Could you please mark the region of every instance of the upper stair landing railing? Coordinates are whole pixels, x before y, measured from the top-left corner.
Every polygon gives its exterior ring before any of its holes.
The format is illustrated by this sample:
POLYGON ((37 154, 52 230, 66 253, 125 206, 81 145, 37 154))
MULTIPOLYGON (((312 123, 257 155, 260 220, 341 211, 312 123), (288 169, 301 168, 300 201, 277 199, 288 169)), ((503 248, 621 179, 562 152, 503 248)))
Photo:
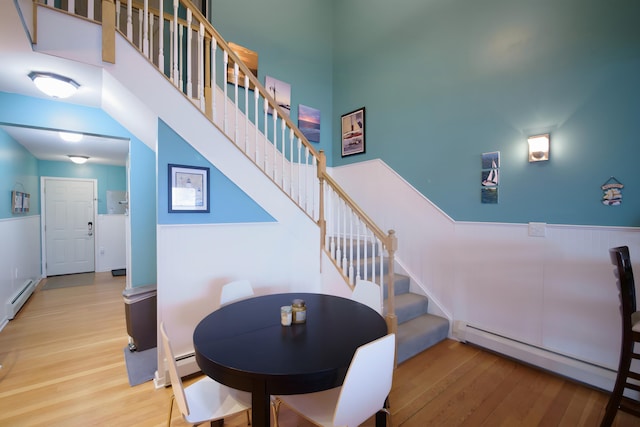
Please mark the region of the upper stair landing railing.
POLYGON ((118 32, 134 46, 259 168, 276 185, 321 228, 321 246, 352 288, 358 278, 374 281, 388 287, 387 320, 390 332, 397 332, 393 293, 394 259, 397 243, 394 232, 384 233, 327 173, 324 152, 315 150, 291 119, 288 113, 270 94, 211 24, 189 0, 172 0, 170 10, 165 9, 167 2, 156 0, 131 1, 114 0, 33 0, 37 6, 54 8, 102 23, 104 62, 115 62, 115 33, 118 32), (372 259, 372 264, 364 264, 372 259))

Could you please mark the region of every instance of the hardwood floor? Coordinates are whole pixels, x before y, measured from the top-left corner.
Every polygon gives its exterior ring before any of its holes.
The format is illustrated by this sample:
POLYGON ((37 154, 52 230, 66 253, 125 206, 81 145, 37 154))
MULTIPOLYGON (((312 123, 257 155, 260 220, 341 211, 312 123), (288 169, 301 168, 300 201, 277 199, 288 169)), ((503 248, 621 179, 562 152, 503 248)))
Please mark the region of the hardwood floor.
MULTIPOLYGON (((130 388, 122 350, 128 343, 122 294, 125 277, 112 277, 110 273, 97 273, 93 285, 41 291, 42 284, 19 313, 0 333, 0 426, 34 426, 38 425, 71 426, 103 425, 116 426, 165 426, 171 389, 155 389, 152 381, 130 388)), ((390 399, 394 426, 598 426, 608 397, 603 393, 468 345, 447 340, 400 365, 396 371, 390 399)), ((283 408, 280 421, 283 427, 310 425, 283 408)), ((640 425, 640 419, 619 412, 614 425, 621 427, 640 425)), ((246 417, 242 414, 224 422, 233 427, 246 425, 246 417)), ((173 426, 186 426, 178 411, 174 408, 173 426)), ((364 425, 373 426, 373 419, 364 425)))

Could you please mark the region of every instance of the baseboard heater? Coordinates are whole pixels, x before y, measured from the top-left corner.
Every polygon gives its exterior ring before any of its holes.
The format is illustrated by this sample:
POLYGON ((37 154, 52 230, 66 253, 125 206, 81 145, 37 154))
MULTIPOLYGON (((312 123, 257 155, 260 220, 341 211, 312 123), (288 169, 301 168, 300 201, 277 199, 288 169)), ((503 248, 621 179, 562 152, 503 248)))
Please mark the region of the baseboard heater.
POLYGON ((34 291, 36 286, 35 280, 26 280, 20 288, 6 303, 7 307, 7 311, 8 319, 12 320, 28 299, 34 291))
MULTIPOLYGON (((176 357, 176 361, 178 373, 182 378, 200 372, 201 370, 196 361, 195 352, 190 352, 176 357)), ((156 377, 154 378, 155 388, 165 387, 170 384, 169 373, 165 370, 162 374, 159 368, 156 372, 156 377)))
POLYGON ((522 342, 461 322, 455 322, 453 336, 463 342, 467 342, 489 350, 557 374, 564 377, 595 387, 602 390, 611 391, 615 383, 616 371, 546 349, 522 342))

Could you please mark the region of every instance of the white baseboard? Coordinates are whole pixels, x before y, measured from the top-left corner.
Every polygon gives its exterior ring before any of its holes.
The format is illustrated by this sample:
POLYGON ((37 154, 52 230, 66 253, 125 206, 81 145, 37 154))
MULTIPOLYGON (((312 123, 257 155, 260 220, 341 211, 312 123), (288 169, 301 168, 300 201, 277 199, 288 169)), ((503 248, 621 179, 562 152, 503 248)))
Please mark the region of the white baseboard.
POLYGON ((453 329, 453 334, 456 339, 473 344, 554 373, 559 375, 603 390, 612 391, 616 377, 615 371, 545 349, 515 340, 472 326, 456 320, 453 329))

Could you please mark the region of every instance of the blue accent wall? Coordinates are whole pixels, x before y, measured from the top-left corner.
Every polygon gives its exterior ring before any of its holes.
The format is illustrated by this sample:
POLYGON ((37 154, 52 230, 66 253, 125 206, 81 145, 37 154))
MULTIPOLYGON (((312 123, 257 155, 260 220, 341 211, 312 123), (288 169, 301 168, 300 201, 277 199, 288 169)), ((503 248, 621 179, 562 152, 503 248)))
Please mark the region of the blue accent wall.
MULTIPOLYGON (((311 143, 316 150, 324 150, 329 164, 331 163, 333 147, 332 140, 332 119, 334 115, 332 103, 332 9, 331 2, 324 0, 302 0, 298 1, 284 0, 211 0, 211 18, 214 26, 226 41, 235 43, 258 53, 258 79, 263 84, 267 75, 291 85, 291 118, 294 123, 298 123, 298 105, 302 104, 319 110, 321 114, 320 143, 311 143)), ((239 101, 243 106, 243 96, 239 101)))
POLYGON ((640 24, 640 1, 550 0, 529 1, 491 0, 476 2, 465 0, 438 1, 404 0, 393 2, 382 0, 345 0, 333 2, 334 63, 333 86, 334 123, 333 142, 339 145, 339 115, 366 106, 366 154, 341 158, 340 151, 334 148, 334 166, 380 158, 455 220, 524 223, 531 221, 568 224, 622 226, 640 226, 640 141, 640 24), (501 155, 499 204, 482 204, 480 199, 481 153, 500 151, 501 155), (527 163, 527 136, 548 132, 551 136, 551 157, 548 162, 527 163), (613 207, 603 206, 601 185, 613 175, 624 184, 622 205, 613 207))
POLYGON ((4 131, 0 129, 0 219, 12 218, 33 215, 39 215, 40 211, 40 201, 38 167, 37 160, 27 150, 4 131), (12 214, 11 191, 18 191, 30 194, 30 207, 28 213, 12 214))
POLYGON ((130 188, 129 199, 131 235, 131 258, 132 262, 131 283, 133 287, 157 284, 157 274, 156 249, 157 245, 156 232, 157 222, 156 207, 157 201, 156 153, 146 145, 137 139, 133 139, 130 144, 130 164, 129 181, 130 188))
POLYGON ((126 167, 92 164, 90 162, 80 165, 71 162, 45 161, 39 160, 38 164, 40 176, 91 179, 96 179, 98 188, 98 214, 107 214, 106 195, 107 191, 127 191, 126 182, 126 167))
POLYGON ((208 161, 196 150, 160 119, 158 134, 158 224, 195 224, 218 223, 269 222, 275 222, 274 218, 269 214, 208 161), (209 193, 210 213, 168 213, 168 168, 169 164, 203 167, 209 168, 210 189, 209 193))

